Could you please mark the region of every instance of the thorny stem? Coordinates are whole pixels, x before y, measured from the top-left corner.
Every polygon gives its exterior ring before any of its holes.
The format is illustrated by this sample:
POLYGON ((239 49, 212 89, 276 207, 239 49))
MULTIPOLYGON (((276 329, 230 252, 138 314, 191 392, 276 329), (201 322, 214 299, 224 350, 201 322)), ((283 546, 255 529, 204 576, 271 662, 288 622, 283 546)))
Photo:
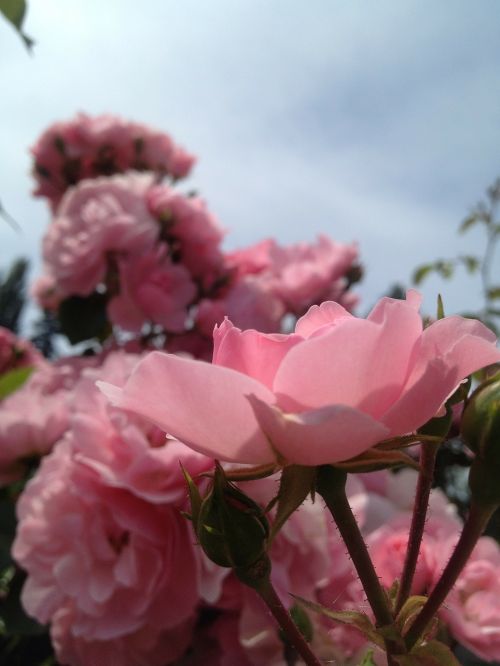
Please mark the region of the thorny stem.
POLYGON ((311 650, 308 644, 287 610, 283 605, 276 592, 269 578, 265 577, 258 585, 253 586, 256 591, 265 603, 292 646, 302 658, 307 666, 321 666, 321 663, 311 650))
MULTIPOLYGON (((347 474, 341 470, 326 465, 318 468, 316 487, 317 491, 323 498, 334 520, 346 546, 364 589, 367 599, 374 614, 377 627, 391 626, 394 621, 387 596, 381 585, 360 530, 346 496, 345 485, 347 474)), ((395 663, 390 655, 400 654, 402 649, 391 641, 386 641, 387 656, 389 666, 395 663)))
POLYGON ((412 518, 409 535, 408 546, 394 612, 398 614, 411 592, 411 588, 416 568, 424 530, 437 453, 437 446, 421 444, 420 453, 420 467, 412 518))
POLYGON ((496 506, 489 506, 479 505, 473 502, 458 542, 441 576, 426 602, 405 636, 405 641, 408 651, 412 648, 422 635, 449 593, 470 556, 478 540, 482 534, 496 506))

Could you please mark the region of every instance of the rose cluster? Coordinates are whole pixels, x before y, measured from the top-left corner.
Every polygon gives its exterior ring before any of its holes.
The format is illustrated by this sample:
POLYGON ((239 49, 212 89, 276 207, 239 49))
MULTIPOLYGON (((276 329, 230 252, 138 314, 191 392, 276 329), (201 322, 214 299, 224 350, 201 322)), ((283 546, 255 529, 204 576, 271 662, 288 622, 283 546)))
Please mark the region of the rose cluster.
MULTIPOLYGON (((238 566, 219 567, 204 553, 196 498, 209 498, 220 470, 235 481, 232 490, 249 503, 234 500, 231 508, 253 521, 256 506, 265 526, 265 557, 271 561, 269 578, 279 601, 297 622, 318 660, 357 666, 370 650, 375 664, 387 664, 382 641, 373 643, 356 623, 331 620, 357 616, 374 629, 381 624, 353 557, 349 557, 340 523, 334 525, 318 480, 325 469, 344 475, 347 504, 357 520, 385 600, 393 597, 406 565, 418 477, 414 450, 407 455, 402 447, 426 439, 422 429, 453 412, 459 425, 462 408, 457 392, 472 373, 500 361, 495 335, 479 321, 447 316, 424 327, 420 313, 421 295, 411 290, 404 299, 382 298, 364 319, 352 314, 357 298, 349 288, 360 278, 357 246, 338 243, 322 235, 314 242, 282 246, 270 238, 231 253, 223 249, 224 230, 199 196, 178 191, 175 181, 187 175, 195 159, 164 134, 108 115, 94 118, 83 114, 47 129, 34 148, 37 194, 48 198, 54 216, 43 238, 43 273, 32 289, 40 305, 56 314, 71 342, 92 341, 83 354, 47 361, 27 342, 0 328, 0 509, 16 504, 17 526, 8 569, 1 572, 0 595, 11 595, 9 581, 25 576, 20 600, 27 614, 49 629, 55 657, 62 666, 235 666, 285 666, 303 664, 292 641, 280 629, 238 566), (309 480, 288 514, 285 476, 309 480), (327 611, 317 613, 299 597, 327 611)), ((500 572, 500 546, 481 536, 425 640, 446 634, 486 660, 500 660, 500 612, 497 589, 500 572)), ((410 592, 417 600, 433 594, 459 539, 463 520, 440 489, 433 490, 410 592)), ((227 536, 208 523, 201 525, 215 538, 227 536)))
MULTIPOLYGON (((68 400, 66 429, 22 494, 18 504, 19 527, 12 554, 28 575, 21 597, 27 612, 43 624, 48 624, 59 663, 75 666, 110 663, 120 666, 186 664, 285 666, 284 642, 261 601, 227 569, 216 567, 205 558, 181 512, 188 510, 184 482, 179 463, 203 486, 208 481, 199 475, 212 471, 213 460, 168 437, 147 420, 112 406, 94 385, 97 378, 123 385, 140 358, 123 352, 111 352, 99 367, 82 367, 68 400)), ((271 547, 273 583, 286 607, 295 605, 290 593, 319 602, 333 610, 368 611, 365 595, 344 547, 322 503, 307 501, 286 523, 271 547)), ((400 576, 407 543, 416 472, 409 470, 394 474, 384 471, 351 477, 348 497, 366 538, 378 573, 387 588, 400 576)), ((499 658, 500 618, 490 597, 490 585, 500 574, 500 550, 492 540, 482 538, 440 618, 458 640, 485 658, 499 658)), ((439 491, 433 491, 429 518, 414 583, 414 594, 425 594, 431 590, 450 553, 461 527, 453 508, 439 491)), ((344 625, 334 626, 319 615, 310 614, 312 644, 322 658, 355 665, 369 646, 358 630, 344 625)), ((243 489, 264 507, 276 492, 276 477, 242 483, 243 489)))
POLYGON ((163 346, 166 338, 169 349, 189 352, 206 358, 210 357, 212 329, 227 315, 241 328, 253 327, 266 332, 280 332, 286 326, 287 318, 301 316, 309 306, 327 298, 335 300, 350 308, 357 300, 348 287, 359 278, 358 252, 355 244, 345 245, 321 235, 316 242, 282 247, 270 239, 236 252, 225 252, 222 248, 224 233, 221 226, 200 197, 181 193, 170 184, 159 182, 164 175, 182 175, 168 160, 172 157, 187 165, 189 161, 167 136, 109 116, 93 118, 81 114, 74 121, 49 128, 33 150, 35 157, 35 174, 45 173, 58 174, 69 155, 80 167, 72 181, 59 183, 57 199, 52 196, 53 178, 39 175, 39 194, 48 197, 52 204, 53 218, 43 238, 43 273, 33 287, 34 296, 45 309, 57 311, 73 303, 72 316, 78 316, 78 308, 85 308, 87 322, 96 320, 96 328, 87 336, 102 339, 110 336, 110 325, 116 330, 163 346), (133 159, 132 146, 141 145, 141 160, 133 159))
POLYGON ((152 172, 161 176, 165 175, 174 180, 187 177, 195 162, 195 157, 176 144, 168 134, 152 129, 145 125, 124 120, 119 117, 108 114, 93 117, 80 112, 73 120, 55 123, 45 130, 31 150, 34 161, 33 171, 37 184, 35 195, 47 198, 54 209, 66 190, 82 180, 103 175, 107 176, 131 170, 152 172))

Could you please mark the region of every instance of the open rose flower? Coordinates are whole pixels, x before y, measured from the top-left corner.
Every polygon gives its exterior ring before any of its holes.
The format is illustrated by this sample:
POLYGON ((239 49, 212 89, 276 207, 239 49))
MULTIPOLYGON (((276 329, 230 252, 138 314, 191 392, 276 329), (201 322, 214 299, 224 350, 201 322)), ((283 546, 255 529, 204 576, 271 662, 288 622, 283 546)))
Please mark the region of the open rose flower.
POLYGON ((294 335, 263 334, 253 330, 240 331, 227 320, 215 330, 213 364, 154 352, 141 361, 123 389, 108 384, 101 387, 117 405, 142 415, 196 450, 221 460, 260 464, 278 461, 307 465, 328 464, 352 458, 384 439, 413 432, 436 414, 461 381, 471 373, 500 359, 494 334, 480 322, 455 316, 437 321, 424 330, 418 310, 422 298, 415 292, 409 292, 406 300, 382 299, 365 320, 356 318, 336 302, 328 302, 313 307, 298 321, 294 335))

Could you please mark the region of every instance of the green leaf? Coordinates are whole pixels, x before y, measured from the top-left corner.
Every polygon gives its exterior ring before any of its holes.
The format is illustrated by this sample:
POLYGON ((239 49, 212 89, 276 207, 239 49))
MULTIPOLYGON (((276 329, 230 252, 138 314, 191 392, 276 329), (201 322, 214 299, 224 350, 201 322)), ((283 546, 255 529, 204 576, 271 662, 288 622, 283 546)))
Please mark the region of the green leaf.
POLYGON ((281 477, 277 498, 278 503, 276 516, 272 526, 270 540, 272 541, 283 525, 296 509, 303 503, 306 498, 313 490, 316 471, 314 467, 308 467, 296 465, 291 465, 284 468, 281 477))
POLYGON ((434 264, 425 264, 416 268, 414 272, 412 277, 412 281, 415 285, 419 285, 425 278, 430 273, 434 270, 434 264))
POLYGON ((290 609, 290 614, 295 624, 306 641, 306 642, 310 643, 313 639, 314 633, 314 629, 311 620, 309 616, 302 606, 298 604, 294 604, 290 609))
POLYGON ((22 29, 27 7, 25 0, 0 0, 0 11, 4 16, 14 27, 24 42, 29 51, 33 47, 34 41, 24 33, 22 29))
POLYGON ((435 263, 435 270, 445 279, 451 278, 454 272, 454 263, 449 260, 440 260, 435 263))
POLYGON ((418 470, 419 466, 416 461, 403 451, 395 450, 387 450, 376 448, 371 448, 358 456, 347 461, 336 463, 332 466, 350 473, 360 473, 380 470, 404 465, 412 468, 418 470))
POLYGON ((363 613, 355 611, 335 611, 325 607, 320 604, 306 600, 298 596, 292 594, 291 596, 308 609, 323 615, 336 622, 355 627, 369 640, 379 647, 384 648, 384 640, 375 627, 367 615, 363 613))
POLYGON ((372 650, 368 650, 368 652, 367 652, 358 666, 376 666, 376 662, 374 660, 374 651, 372 650))
POLYGON ((459 232, 462 233, 466 232, 468 230, 477 224, 480 220, 476 213, 472 213, 472 214, 465 218, 462 222, 459 228, 459 232))
POLYGON ((459 257, 459 261, 461 261, 464 266, 469 273, 474 273, 478 269, 480 265, 480 261, 477 257, 470 255, 464 255, 459 257))
POLYGON ((397 656, 393 656, 393 660, 400 666, 461 666, 447 645, 437 641, 431 641, 428 643, 414 648, 409 655, 397 656))
POLYGON ((490 299, 499 299, 500 297, 500 287, 494 287, 487 290, 487 297, 490 299))
POLYGON ((13 393, 24 384, 33 372, 34 368, 30 366, 24 366, 26 367, 16 368, 0 376, 0 401, 13 393))

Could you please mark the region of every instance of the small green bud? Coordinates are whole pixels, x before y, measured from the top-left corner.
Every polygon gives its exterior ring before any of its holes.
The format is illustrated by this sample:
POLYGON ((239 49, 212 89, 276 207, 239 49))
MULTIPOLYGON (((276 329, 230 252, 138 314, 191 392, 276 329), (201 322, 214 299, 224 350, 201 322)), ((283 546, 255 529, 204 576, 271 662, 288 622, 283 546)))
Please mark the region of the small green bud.
POLYGON ((476 456, 491 465, 498 466, 500 472, 500 375, 497 374, 478 387, 472 395, 464 412, 461 425, 461 432, 463 439, 476 456))
POLYGON ((495 375, 476 389, 471 398, 464 412, 461 427, 462 438, 469 447, 476 455, 469 474, 469 485, 473 499, 480 505, 489 506, 500 504, 500 375, 495 375))
POLYGON ((197 517, 195 528, 199 543, 208 557, 218 565, 238 569, 246 569, 257 563, 265 555, 269 530, 268 522, 260 506, 247 496, 238 488, 227 480, 221 467, 216 465, 212 488, 202 502, 197 517))

